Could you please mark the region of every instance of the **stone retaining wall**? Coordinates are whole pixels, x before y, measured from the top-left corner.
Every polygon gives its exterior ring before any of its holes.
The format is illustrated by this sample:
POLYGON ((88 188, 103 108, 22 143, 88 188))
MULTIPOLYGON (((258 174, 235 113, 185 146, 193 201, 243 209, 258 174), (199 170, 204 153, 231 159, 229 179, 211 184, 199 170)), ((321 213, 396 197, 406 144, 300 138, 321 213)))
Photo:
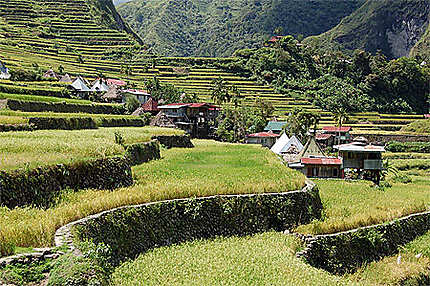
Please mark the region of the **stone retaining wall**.
POLYGON ((161 145, 169 149, 172 148, 193 148, 194 146, 191 141, 190 137, 187 135, 175 135, 171 136, 152 136, 153 141, 154 139, 159 141, 161 145))
POLYGON ((309 183, 303 190, 283 193, 270 194, 226 195, 201 198, 172 200, 118 208, 100 213, 77 221, 62 227, 56 232, 55 241, 57 246, 66 246, 79 256, 79 250, 75 248, 74 242, 79 241, 91 240, 95 243, 104 243, 112 249, 115 259, 112 263, 116 265, 127 259, 131 259, 153 248, 198 239, 206 239, 218 236, 247 235, 273 230, 279 231, 312 221, 320 218, 322 206, 318 190, 313 183, 309 183))
POLYGON ((386 256, 396 254, 399 247, 413 240, 419 236, 423 235, 430 230, 430 212, 425 212, 407 216, 387 223, 360 228, 349 231, 327 235, 307 236, 303 238, 307 245, 305 249, 296 255, 303 258, 312 266, 326 270, 332 273, 339 274, 353 271, 365 263, 378 260, 386 256))
POLYGON ((353 136, 362 136, 368 139, 370 143, 372 143, 380 145, 384 145, 389 142, 391 141, 406 142, 430 142, 430 135, 423 135, 403 134, 361 134, 353 136))

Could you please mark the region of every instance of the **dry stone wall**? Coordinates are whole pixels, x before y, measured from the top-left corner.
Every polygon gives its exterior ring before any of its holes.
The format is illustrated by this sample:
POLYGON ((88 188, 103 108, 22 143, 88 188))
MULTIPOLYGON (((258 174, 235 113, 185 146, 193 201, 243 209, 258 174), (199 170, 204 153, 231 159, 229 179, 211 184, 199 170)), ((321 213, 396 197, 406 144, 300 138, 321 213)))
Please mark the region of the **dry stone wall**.
POLYGON ((326 270, 332 273, 339 274, 353 271, 365 263, 378 260, 386 256, 397 253, 399 247, 413 240, 419 236, 423 235, 430 230, 430 212, 415 214, 387 223, 371 226, 334 234, 325 235, 309 236, 305 237, 306 247, 302 252, 298 253, 298 257, 302 257, 312 266, 326 270))
POLYGON ((96 244, 103 243, 112 249, 114 259, 113 264, 117 265, 127 259, 133 259, 138 255, 156 247, 164 246, 196 239, 206 239, 218 236, 247 235, 273 230, 280 231, 321 218, 322 205, 317 188, 312 184, 300 191, 272 194, 228 195, 191 199, 180 199, 119 208, 94 215, 65 226, 58 230, 55 241, 57 246, 67 245, 72 250, 79 254, 73 243, 90 240, 96 244))

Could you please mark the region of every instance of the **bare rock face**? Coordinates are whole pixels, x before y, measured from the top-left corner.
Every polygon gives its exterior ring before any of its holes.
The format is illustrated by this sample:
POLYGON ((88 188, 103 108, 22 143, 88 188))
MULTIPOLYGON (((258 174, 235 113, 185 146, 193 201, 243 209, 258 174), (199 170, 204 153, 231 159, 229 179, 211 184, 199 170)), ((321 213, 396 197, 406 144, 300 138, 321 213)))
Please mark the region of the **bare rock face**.
POLYGON ((426 2, 428 3, 423 3, 423 6, 419 5, 419 9, 414 9, 417 14, 401 15, 397 18, 390 28, 386 30, 386 34, 387 40, 391 49, 391 53, 393 57, 397 58, 399 57, 408 56, 411 50, 418 42, 425 32, 429 24, 429 18, 430 2, 426 2))

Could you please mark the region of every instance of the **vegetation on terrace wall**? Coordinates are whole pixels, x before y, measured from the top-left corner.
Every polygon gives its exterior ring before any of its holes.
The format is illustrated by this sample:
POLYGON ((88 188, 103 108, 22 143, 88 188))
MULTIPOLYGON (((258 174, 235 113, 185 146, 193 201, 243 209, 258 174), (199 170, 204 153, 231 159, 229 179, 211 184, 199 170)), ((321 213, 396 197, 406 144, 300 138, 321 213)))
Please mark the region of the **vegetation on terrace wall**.
POLYGON ((6 105, 9 109, 14 110, 18 110, 26 112, 44 112, 67 113, 78 113, 101 114, 124 114, 126 109, 121 105, 97 104, 77 104, 62 102, 50 102, 28 101, 18 100, 12 99, 8 99, 6 105))
POLYGON ((420 66, 420 62, 411 58, 402 58, 389 61, 381 54, 372 55, 363 51, 357 51, 351 56, 337 52, 328 52, 322 53, 304 44, 300 43, 291 36, 288 36, 279 41, 275 46, 262 48, 254 50, 239 50, 234 54, 239 58, 232 63, 221 64, 225 69, 243 73, 264 82, 272 85, 281 92, 289 96, 306 98, 312 100, 316 105, 333 112, 340 108, 347 112, 377 111, 383 113, 428 113, 430 88, 428 84, 430 80, 430 69, 420 66))
POLYGON ((402 127, 401 131, 404 132, 423 133, 429 133, 430 135, 430 119, 425 119, 427 120, 419 120, 411 123, 403 127, 402 127))
POLYGON ((320 218, 322 207, 317 188, 306 192, 294 192, 278 194, 268 194, 233 196, 219 196, 195 199, 167 201, 117 209, 101 214, 78 223, 72 227, 75 235, 75 242, 90 241, 96 244, 103 243, 112 249, 112 264, 117 265, 129 258, 133 259, 138 255, 156 247, 174 244, 196 239, 205 239, 220 236, 248 235, 273 230, 280 231, 320 218))
POLYGON ((92 188, 97 189, 114 189, 120 187, 130 186, 133 182, 131 174, 131 170, 127 160, 117 157, 115 158, 97 159, 78 162, 70 164, 58 165, 37 168, 32 170, 19 170, 8 173, 0 170, 0 205, 12 208, 19 206, 31 206, 48 207, 58 197, 62 190, 69 189, 76 191, 82 189, 92 188))
POLYGON ((386 145, 385 149, 390 152, 407 152, 426 153, 430 153, 430 142, 403 142, 391 141, 386 145))

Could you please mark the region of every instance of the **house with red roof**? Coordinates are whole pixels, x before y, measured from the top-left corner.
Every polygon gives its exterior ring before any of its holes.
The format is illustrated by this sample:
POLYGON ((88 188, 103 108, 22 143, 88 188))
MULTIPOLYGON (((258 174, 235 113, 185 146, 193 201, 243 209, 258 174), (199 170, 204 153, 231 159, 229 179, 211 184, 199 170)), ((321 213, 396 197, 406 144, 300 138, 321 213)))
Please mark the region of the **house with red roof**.
POLYGON ((106 79, 107 84, 108 86, 112 86, 115 85, 117 87, 124 87, 128 84, 125 81, 117 79, 106 79))
POLYGON ((264 44, 267 46, 271 46, 275 44, 285 36, 273 36, 264 44))
POLYGON ((264 147, 271 148, 275 143, 277 139, 280 135, 270 131, 268 132, 261 132, 247 135, 245 142, 248 144, 259 144, 263 146, 264 147))
POLYGON ((337 144, 343 144, 348 143, 352 141, 352 137, 350 133, 352 130, 352 128, 348 126, 344 126, 340 127, 336 126, 326 126, 318 133, 321 134, 331 134, 334 138, 334 143, 337 144))
POLYGON ((288 164, 290 168, 296 169, 300 171, 305 175, 311 178, 344 178, 344 173, 342 167, 342 158, 326 156, 321 148, 317 142, 314 136, 311 136, 301 152, 297 155, 293 161, 288 164))
MULTIPOLYGON (((163 123, 165 118, 169 119, 169 122, 173 122, 177 128, 184 130, 193 137, 198 138, 208 138, 215 131, 210 128, 214 125, 220 109, 219 107, 209 103, 172 103, 170 104, 158 106, 158 108, 163 116, 157 116, 157 118, 164 118, 163 123)), ((153 121, 153 125, 162 126, 162 122, 153 121)))

